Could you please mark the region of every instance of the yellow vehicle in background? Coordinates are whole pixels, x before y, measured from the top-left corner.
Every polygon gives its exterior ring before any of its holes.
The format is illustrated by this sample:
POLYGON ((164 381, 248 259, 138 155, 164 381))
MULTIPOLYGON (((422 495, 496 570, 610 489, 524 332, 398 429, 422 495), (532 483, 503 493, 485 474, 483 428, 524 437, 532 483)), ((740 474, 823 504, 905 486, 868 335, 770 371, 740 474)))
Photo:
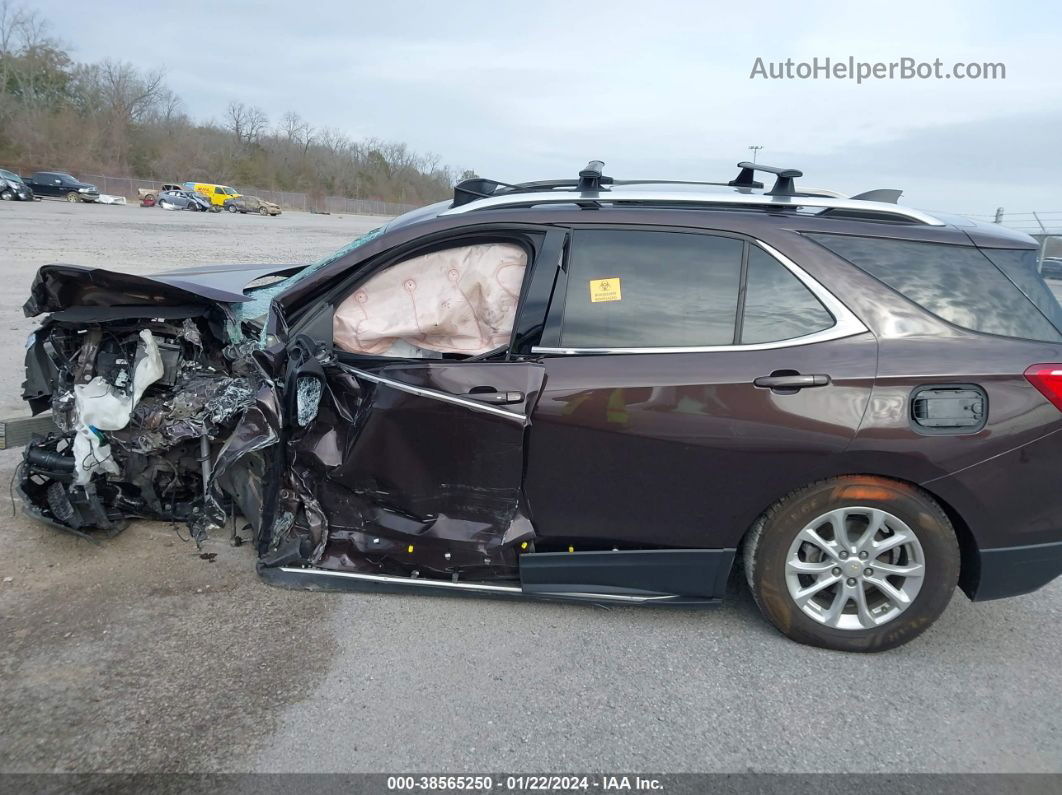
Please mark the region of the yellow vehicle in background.
POLYGON ((216 184, 187 182, 183 184, 186 189, 195 191, 201 193, 210 199, 211 204, 219 208, 223 207, 226 200, 236 198, 242 195, 233 188, 226 186, 216 184))

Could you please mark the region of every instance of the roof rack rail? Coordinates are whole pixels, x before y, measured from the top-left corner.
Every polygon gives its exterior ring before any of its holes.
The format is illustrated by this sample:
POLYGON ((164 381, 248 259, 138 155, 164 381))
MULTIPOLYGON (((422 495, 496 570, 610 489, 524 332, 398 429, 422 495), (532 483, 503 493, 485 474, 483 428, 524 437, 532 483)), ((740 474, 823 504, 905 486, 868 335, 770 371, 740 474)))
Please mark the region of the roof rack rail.
POLYGON ((742 161, 737 164, 740 170, 736 178, 726 183, 655 180, 616 180, 603 174, 604 162, 592 159, 579 173, 578 179, 543 180, 513 184, 477 177, 455 185, 453 203, 441 214, 450 214, 482 209, 564 203, 587 207, 599 207, 603 204, 630 204, 681 207, 712 205, 722 208, 761 208, 774 211, 806 208, 822 210, 823 214, 878 220, 895 220, 939 226, 946 223, 928 213, 896 204, 902 191, 891 189, 872 190, 849 198, 828 191, 811 189, 798 193, 793 180, 804 175, 802 171, 742 161), (669 188, 669 185, 694 185, 739 188, 733 192, 721 191, 700 193, 669 188), (775 175, 776 179, 771 191, 752 193, 752 189, 762 189, 764 184, 754 179, 756 171, 775 175))
POLYGON ((578 190, 553 190, 504 192, 444 210, 441 214, 445 215, 490 209, 551 204, 568 204, 600 206, 604 204, 685 207, 698 206, 707 208, 789 210, 803 208, 842 211, 857 214, 871 215, 880 220, 888 219, 943 227, 944 222, 923 211, 889 203, 815 195, 796 195, 792 196, 742 193, 698 193, 674 190, 640 190, 619 186, 594 196, 578 190))

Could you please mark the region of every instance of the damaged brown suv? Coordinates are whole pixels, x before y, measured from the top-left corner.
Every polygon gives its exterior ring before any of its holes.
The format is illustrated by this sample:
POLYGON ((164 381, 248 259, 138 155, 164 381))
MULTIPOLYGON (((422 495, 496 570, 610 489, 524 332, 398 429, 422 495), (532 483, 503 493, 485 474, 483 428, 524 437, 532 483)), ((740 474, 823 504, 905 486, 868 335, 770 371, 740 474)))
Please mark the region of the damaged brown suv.
POLYGON ((36 413, 51 410, 57 430, 29 443, 18 480, 26 511, 65 530, 88 535, 117 533, 131 516, 185 521, 198 540, 240 514, 252 527, 260 574, 272 583, 302 587, 444 592, 660 606, 710 604, 722 598, 739 549, 751 591, 768 620, 800 642, 853 651, 885 650, 914 638, 942 613, 956 586, 978 601, 1033 591, 1062 572, 1062 433, 1062 311, 1028 236, 897 205, 898 190, 849 197, 797 188, 798 171, 745 164, 730 183, 623 182, 603 176, 596 160, 575 179, 509 185, 479 178, 458 184, 452 200, 413 211, 310 266, 231 266, 140 276, 62 265, 41 268, 25 312, 45 316, 28 349, 25 395, 36 413), (766 191, 756 171, 775 179, 766 191))

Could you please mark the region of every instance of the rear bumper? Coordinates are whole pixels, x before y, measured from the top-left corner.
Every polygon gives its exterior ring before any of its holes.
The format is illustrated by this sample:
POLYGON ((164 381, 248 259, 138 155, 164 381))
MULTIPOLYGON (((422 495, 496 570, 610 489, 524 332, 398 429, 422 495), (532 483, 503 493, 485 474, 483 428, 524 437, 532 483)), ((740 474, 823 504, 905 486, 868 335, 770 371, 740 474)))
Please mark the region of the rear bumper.
POLYGON ((975 601, 984 601, 1029 593, 1044 586, 1062 574, 1062 541, 1025 546, 983 549, 979 552, 980 566, 980 576, 971 597, 975 601))

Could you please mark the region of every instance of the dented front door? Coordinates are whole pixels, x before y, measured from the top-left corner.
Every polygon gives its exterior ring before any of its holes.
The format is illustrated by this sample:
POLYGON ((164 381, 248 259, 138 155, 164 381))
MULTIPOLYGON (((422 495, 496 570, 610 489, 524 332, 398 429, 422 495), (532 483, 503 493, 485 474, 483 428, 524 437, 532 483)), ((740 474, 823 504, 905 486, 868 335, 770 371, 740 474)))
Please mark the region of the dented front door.
POLYGON ((534 363, 424 361, 389 363, 351 357, 326 363, 317 374, 304 373, 296 390, 306 406, 292 407, 306 424, 294 421, 286 448, 290 476, 303 508, 292 519, 311 543, 302 546, 313 566, 333 570, 478 580, 514 576, 518 549, 534 537, 521 498, 526 427, 543 382, 543 366, 534 363), (316 377, 322 380, 322 390, 310 383, 316 377))

